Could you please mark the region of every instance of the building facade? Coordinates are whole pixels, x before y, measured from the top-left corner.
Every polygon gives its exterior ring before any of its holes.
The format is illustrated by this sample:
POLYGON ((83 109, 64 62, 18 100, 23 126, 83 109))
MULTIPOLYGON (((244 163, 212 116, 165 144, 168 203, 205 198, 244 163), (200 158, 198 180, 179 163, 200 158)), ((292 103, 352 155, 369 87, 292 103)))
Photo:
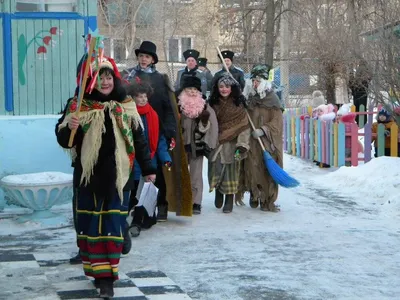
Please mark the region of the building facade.
POLYGON ((61 111, 66 101, 74 92, 76 85, 76 66, 84 52, 84 42, 83 35, 97 29, 97 11, 96 0, 2 0, 0 4, 0 48, 3 52, 0 56, 0 71, 2 75, 0 82, 0 115, 37 115, 56 114, 61 111))

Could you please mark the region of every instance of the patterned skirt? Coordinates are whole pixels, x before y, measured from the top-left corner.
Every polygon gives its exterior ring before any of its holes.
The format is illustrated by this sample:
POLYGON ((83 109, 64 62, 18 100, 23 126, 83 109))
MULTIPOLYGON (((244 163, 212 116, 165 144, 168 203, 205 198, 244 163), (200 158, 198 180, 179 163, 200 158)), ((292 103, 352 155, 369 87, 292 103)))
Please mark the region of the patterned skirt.
POLYGON ((97 278, 102 278, 111 277, 115 280, 118 280, 118 267, 123 245, 123 234, 125 227, 128 208, 129 197, 125 197, 122 204, 117 191, 112 201, 97 197, 86 187, 80 187, 78 192, 76 217, 77 221, 78 244, 85 274, 85 275, 97 278))
POLYGON ((221 193, 226 195, 231 194, 237 194, 239 186, 240 162, 236 160, 234 163, 228 164, 222 164, 220 156, 218 156, 215 162, 209 162, 208 167, 208 177, 209 181, 210 191, 211 193, 215 188, 221 193))

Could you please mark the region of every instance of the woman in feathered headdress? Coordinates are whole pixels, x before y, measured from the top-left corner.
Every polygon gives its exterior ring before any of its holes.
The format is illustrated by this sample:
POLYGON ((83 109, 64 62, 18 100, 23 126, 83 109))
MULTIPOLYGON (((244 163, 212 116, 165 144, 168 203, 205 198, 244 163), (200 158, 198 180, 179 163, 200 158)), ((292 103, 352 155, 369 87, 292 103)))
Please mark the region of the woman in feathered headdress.
POLYGON ((76 198, 77 204, 76 212, 77 220, 78 244, 85 274, 95 278, 95 285, 100 288, 100 297, 113 297, 113 282, 118 279, 118 266, 121 253, 130 251, 130 240, 126 226, 126 219, 129 197, 123 194, 123 189, 132 171, 134 158, 138 160, 146 180, 155 181, 155 170, 151 164, 149 150, 140 123, 140 117, 132 98, 127 96, 125 91, 121 84, 121 77, 112 59, 104 57, 103 59, 93 62, 91 66, 92 74, 85 89, 79 117, 75 113, 78 107, 77 97, 69 101, 62 117, 57 127, 57 141, 63 148, 70 149, 74 160, 74 184, 77 188, 76 198), (76 130, 72 148, 68 146, 72 130, 76 130), (91 91, 91 85, 95 88, 91 91))

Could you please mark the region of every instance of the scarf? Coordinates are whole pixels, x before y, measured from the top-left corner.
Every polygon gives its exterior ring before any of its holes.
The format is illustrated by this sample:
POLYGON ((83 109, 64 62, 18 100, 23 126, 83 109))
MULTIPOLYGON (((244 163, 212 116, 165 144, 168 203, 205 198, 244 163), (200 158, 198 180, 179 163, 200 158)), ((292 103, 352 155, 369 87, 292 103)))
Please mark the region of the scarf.
POLYGON ((141 68, 139 64, 132 69, 131 70, 125 79, 129 81, 133 79, 136 75, 136 74, 141 72, 151 74, 156 72, 156 68, 155 65, 151 64, 146 68, 144 69, 141 68))
POLYGON ((236 106, 233 99, 230 96, 228 99, 224 99, 220 98, 220 103, 214 106, 214 110, 218 121, 219 135, 219 143, 221 144, 232 141, 234 139, 242 132, 248 128, 249 124, 248 119, 246 115, 245 109, 242 105, 236 106))
MULTIPOLYGON (((141 126, 141 120, 136 108, 134 101, 128 96, 122 103, 112 100, 104 103, 96 101, 84 99, 82 103, 79 118, 79 122, 83 130, 84 135, 81 150, 81 154, 82 174, 80 182, 88 185, 95 166, 97 162, 100 148, 102 144, 102 135, 105 130, 105 116, 106 110, 109 115, 112 122, 116 146, 115 151, 116 175, 117 173, 116 184, 117 189, 121 202, 123 199, 123 188, 127 181, 133 168, 133 164, 135 155, 134 144, 132 131, 141 126)), ((67 106, 65 119, 59 126, 59 130, 67 126, 68 122, 77 110, 77 98, 75 97, 67 106)), ((71 153, 74 161, 76 156, 76 149, 71 149, 71 153)))
POLYGON ((138 113, 146 118, 147 125, 148 129, 148 137, 149 145, 151 156, 151 158, 153 158, 157 150, 159 138, 159 119, 157 114, 153 108, 147 103, 146 105, 142 106, 137 106, 138 113))

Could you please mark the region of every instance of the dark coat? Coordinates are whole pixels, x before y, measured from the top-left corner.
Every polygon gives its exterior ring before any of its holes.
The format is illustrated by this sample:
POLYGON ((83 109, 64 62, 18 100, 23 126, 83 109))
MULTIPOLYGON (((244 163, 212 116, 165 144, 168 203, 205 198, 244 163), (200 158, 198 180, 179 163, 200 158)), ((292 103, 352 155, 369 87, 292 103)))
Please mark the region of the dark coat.
MULTIPOLYGON (((98 160, 94 168, 88 187, 95 193, 112 199, 115 194, 116 186, 115 143, 115 138, 113 133, 112 122, 108 113, 105 113, 105 125, 106 131, 103 135, 102 140, 102 145, 100 146, 98 160)), ((132 130, 135 150, 135 158, 139 162, 143 176, 157 173, 151 162, 148 145, 142 129, 138 128, 137 130, 132 130)), ((76 148, 77 156, 74 162, 74 171, 73 175, 75 187, 79 187, 82 173, 82 167, 80 159, 82 146, 84 135, 82 128, 79 126, 76 133, 73 144, 76 148)), ((122 87, 114 90, 110 95, 106 97, 95 90, 90 94, 85 95, 85 99, 92 99, 100 102, 104 102, 112 100, 121 101, 126 98, 126 92, 122 87)), ((61 147, 69 149, 68 144, 71 131, 67 126, 58 131, 58 127, 63 121, 66 114, 66 109, 56 125, 56 132, 57 140, 61 147)), ((134 187, 126 187, 124 189, 131 189, 134 187)))
POLYGON ((148 82, 151 86, 153 88, 154 92, 149 99, 149 103, 159 116, 160 124, 160 132, 164 135, 167 140, 168 145, 171 138, 176 138, 176 130, 177 130, 175 117, 171 106, 169 97, 168 93, 168 89, 165 83, 164 75, 155 70, 151 73, 147 73, 141 70, 137 70, 136 68, 132 68, 125 71, 129 74, 129 81, 133 81, 135 77, 139 77, 142 80, 148 82))
POLYGON ((175 91, 181 90, 182 88, 183 77, 187 76, 191 76, 195 75, 197 77, 201 80, 201 91, 203 95, 207 95, 206 94, 209 89, 208 88, 208 84, 206 75, 208 75, 204 72, 203 72, 196 67, 196 68, 189 71, 186 67, 178 71, 177 76, 177 80, 175 84, 175 91))
MULTIPOLYGON (((244 72, 241 69, 234 66, 231 66, 229 70, 230 72, 236 80, 240 85, 241 86, 241 90, 243 90, 245 86, 244 72)), ((222 69, 216 73, 215 74, 212 83, 212 85, 213 87, 219 77, 224 73, 226 72, 225 69, 222 69)))

